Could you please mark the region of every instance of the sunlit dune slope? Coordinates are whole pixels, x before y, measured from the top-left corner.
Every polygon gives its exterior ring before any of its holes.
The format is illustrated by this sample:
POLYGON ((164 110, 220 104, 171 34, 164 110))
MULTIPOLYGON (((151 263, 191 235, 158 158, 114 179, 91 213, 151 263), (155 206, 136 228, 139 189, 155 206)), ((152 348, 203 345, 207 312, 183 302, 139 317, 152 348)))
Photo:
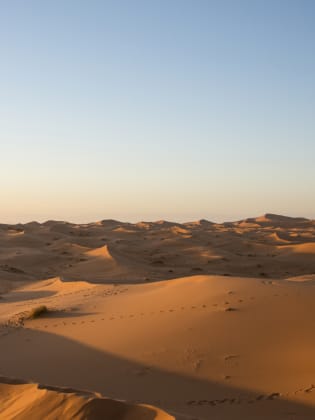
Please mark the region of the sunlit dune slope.
POLYGON ((23 420, 30 419, 45 419, 50 420, 63 419, 86 420, 99 419, 122 420, 170 420, 175 418, 152 406, 130 404, 120 401, 103 398, 99 395, 70 389, 42 386, 37 384, 14 380, 0 377, 0 419, 7 419, 23 420))

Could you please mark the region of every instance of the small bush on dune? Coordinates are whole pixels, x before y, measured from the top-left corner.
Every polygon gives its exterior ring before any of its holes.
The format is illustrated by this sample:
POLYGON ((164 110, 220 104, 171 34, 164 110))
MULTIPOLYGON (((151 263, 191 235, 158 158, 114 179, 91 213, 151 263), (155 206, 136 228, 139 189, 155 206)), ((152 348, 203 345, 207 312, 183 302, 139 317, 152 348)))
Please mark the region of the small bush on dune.
POLYGON ((34 319, 39 317, 48 312, 48 308, 44 305, 42 305, 32 309, 29 314, 27 318, 30 319, 34 319))

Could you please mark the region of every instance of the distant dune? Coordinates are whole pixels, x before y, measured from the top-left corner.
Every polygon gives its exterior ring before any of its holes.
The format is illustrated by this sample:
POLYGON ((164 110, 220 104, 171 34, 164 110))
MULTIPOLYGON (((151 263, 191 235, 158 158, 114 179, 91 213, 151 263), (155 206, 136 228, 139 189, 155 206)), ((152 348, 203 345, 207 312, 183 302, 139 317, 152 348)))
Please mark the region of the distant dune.
POLYGON ((60 276, 65 280, 79 280, 99 282, 131 282, 152 281, 175 278, 202 272, 204 274, 227 274, 241 276, 263 276, 281 278, 315 272, 315 263, 313 259, 304 259, 313 248, 315 222, 311 220, 267 214, 263 216, 230 223, 216 224, 203 220, 183 224, 161 221, 156 222, 124 223, 112 220, 80 225, 57 221, 51 221, 41 224, 34 222, 23 225, 0 225, 0 244, 2 251, 0 255, 0 279, 13 283, 60 276))
POLYGON ((249 420, 281 419, 286 420, 315 418, 315 341, 314 330, 315 308, 315 221, 267 214, 260 217, 219 224, 203 220, 183 224, 161 221, 156 222, 124 223, 113 220, 81 225, 56 221, 0 226, 0 419, 114 419, 134 420, 159 419, 249 420))

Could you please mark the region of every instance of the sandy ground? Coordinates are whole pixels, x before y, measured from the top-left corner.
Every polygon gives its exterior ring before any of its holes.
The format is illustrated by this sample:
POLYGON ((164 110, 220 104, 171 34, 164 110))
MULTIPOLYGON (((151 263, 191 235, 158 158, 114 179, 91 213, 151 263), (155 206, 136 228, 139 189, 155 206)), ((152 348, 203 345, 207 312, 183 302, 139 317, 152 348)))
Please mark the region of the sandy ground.
POLYGON ((52 418, 73 418, 144 419, 289 419, 315 419, 315 338, 314 329, 315 307, 315 221, 271 215, 261 217, 233 223, 215 224, 205 221, 182 224, 163 222, 131 224, 107 221, 85 225, 77 225, 61 222, 34 223, 12 226, 0 225, 0 400, 0 419, 52 418), (27 319, 30 311, 41 305, 46 305, 49 312, 35 319, 27 319))

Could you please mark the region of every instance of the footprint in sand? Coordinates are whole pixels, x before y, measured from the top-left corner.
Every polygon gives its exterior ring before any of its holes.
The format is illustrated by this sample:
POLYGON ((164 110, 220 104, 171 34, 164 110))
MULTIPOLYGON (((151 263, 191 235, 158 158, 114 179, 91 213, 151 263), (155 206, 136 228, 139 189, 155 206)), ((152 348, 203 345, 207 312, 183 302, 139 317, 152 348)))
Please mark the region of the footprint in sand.
POLYGON ((239 355, 228 355, 224 357, 224 360, 227 367, 235 367, 239 366, 239 355))
POLYGON ((313 391, 315 388, 315 386, 313 384, 308 388, 303 390, 305 393, 309 393, 313 391))
POLYGON ((279 393, 273 393, 267 396, 268 401, 269 400, 275 400, 273 399, 278 398, 282 395, 279 393))
POLYGON ((236 359, 239 358, 239 355, 228 355, 224 357, 224 360, 227 361, 232 359, 236 359))

